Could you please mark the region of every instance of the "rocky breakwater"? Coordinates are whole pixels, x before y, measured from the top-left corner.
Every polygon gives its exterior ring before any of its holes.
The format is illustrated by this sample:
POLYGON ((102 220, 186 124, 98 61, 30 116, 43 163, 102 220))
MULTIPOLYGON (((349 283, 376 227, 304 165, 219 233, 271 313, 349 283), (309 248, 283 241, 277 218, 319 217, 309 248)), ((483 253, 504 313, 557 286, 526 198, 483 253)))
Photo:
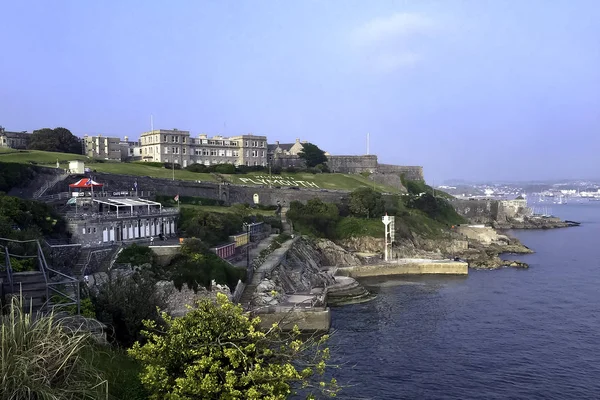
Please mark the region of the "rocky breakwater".
POLYGON ((523 244, 517 239, 500 233, 493 228, 480 225, 462 225, 454 228, 455 232, 466 240, 468 246, 461 251, 456 252, 453 256, 466 260, 469 264, 469 268, 482 269, 494 269, 504 267, 529 268, 526 263, 519 261, 502 259, 501 254, 529 254, 534 252, 523 244))
MULTIPOLYGON (((429 263, 433 260, 441 261, 457 259, 466 261, 471 269, 492 269, 508 266, 513 267, 526 268, 528 264, 518 261, 501 259, 502 254, 526 254, 534 252, 522 244, 518 240, 507 235, 501 234, 493 228, 480 225, 462 225, 453 228, 450 232, 441 232, 435 237, 424 237, 414 234, 405 237, 397 238, 393 251, 392 258, 405 264, 424 260, 429 263)), ((361 257, 366 264, 375 264, 381 261, 383 246, 383 238, 362 237, 344 240, 341 244, 351 250, 361 257)))
POLYGON ((561 220, 560 218, 547 216, 524 216, 526 217, 509 219, 502 221, 496 221, 491 225, 496 229, 504 230, 513 229, 550 229, 580 226, 579 222, 561 220))

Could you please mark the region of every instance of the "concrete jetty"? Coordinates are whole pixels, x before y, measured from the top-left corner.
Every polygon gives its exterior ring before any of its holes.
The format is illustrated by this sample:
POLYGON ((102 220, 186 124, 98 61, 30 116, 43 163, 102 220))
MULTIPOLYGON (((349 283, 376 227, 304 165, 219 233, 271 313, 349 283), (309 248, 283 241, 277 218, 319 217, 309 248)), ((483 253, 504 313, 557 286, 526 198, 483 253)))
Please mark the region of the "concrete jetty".
POLYGON ((449 260, 440 260, 409 258, 404 258, 388 262, 369 265, 364 265, 348 267, 339 267, 335 275, 347 276, 355 278, 394 275, 402 275, 415 274, 419 275, 426 274, 441 274, 464 275, 468 274, 468 262, 449 260))

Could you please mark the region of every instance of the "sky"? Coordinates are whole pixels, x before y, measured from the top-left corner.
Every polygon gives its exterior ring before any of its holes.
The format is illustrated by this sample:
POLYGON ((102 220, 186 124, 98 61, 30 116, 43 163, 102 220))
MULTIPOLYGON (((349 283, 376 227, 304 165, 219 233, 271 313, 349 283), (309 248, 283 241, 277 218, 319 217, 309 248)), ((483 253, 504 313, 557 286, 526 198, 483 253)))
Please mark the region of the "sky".
POLYGON ((224 0, 20 1, 0 0, 0 126, 17 131, 63 126, 79 136, 99 134, 135 138, 149 129, 152 114, 155 128, 189 130, 194 136, 200 133, 234 135, 249 133, 268 136, 269 141, 292 142, 297 138, 311 142, 335 155, 358 155, 367 153, 366 138, 370 133, 370 150, 383 163, 423 166, 428 183, 440 183, 447 179, 486 180, 600 178, 600 23, 600 0, 397 0, 224 0))

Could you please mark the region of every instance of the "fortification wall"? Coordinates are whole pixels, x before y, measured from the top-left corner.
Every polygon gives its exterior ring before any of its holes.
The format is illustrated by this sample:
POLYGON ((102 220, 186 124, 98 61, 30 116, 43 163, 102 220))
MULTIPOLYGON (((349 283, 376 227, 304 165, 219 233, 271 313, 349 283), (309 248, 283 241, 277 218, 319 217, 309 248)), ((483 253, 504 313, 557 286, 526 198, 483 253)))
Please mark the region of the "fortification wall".
POLYGON ((509 219, 519 218, 532 215, 532 211, 527 205, 527 201, 523 199, 517 200, 507 200, 499 201, 499 206, 498 210, 497 221, 503 222, 509 219))
POLYGON ((283 168, 291 167, 298 168, 305 168, 306 166, 305 160, 300 158, 296 155, 275 154, 270 164, 275 167, 276 166, 283 168))
POLYGON ((328 158, 327 164, 331 172, 342 173, 356 173, 367 172, 372 173, 376 171, 378 166, 377 157, 376 155, 352 156, 344 155, 334 156, 330 155, 328 158))
POLYGON ((499 204, 498 200, 486 199, 470 199, 466 200, 462 199, 453 199, 451 202, 458 214, 468 219, 471 223, 486 224, 490 224, 496 220, 498 216, 498 208, 499 204))
MULTIPOLYGON (((294 200, 305 202, 313 198, 319 198, 326 202, 343 202, 348 198, 349 192, 345 191, 336 191, 321 189, 309 189, 273 188, 257 186, 246 186, 212 183, 214 182, 201 182, 153 178, 149 177, 95 173, 93 179, 104 184, 104 189, 109 192, 120 191, 131 191, 134 183, 137 179, 138 185, 138 191, 150 191, 158 194, 174 196, 178 194, 182 196, 204 197, 210 199, 221 200, 228 204, 243 203, 254 204, 254 195, 258 194, 260 204, 267 205, 288 204, 294 200)), ((69 182, 66 181, 62 184, 53 189, 55 193, 67 191, 69 182)))
POLYGON ((413 180, 424 180, 423 166, 402 166, 387 164, 378 164, 377 171, 378 173, 387 174, 404 175, 406 179, 413 180))

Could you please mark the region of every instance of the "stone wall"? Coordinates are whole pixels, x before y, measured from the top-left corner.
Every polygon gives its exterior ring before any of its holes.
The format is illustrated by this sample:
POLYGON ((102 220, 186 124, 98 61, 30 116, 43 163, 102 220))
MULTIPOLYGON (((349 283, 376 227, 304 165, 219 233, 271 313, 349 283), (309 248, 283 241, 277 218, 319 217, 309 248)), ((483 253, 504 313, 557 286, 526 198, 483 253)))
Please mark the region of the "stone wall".
POLYGON ((458 214, 468 219, 471 223, 484 224, 490 224, 497 220, 498 216, 498 209, 499 203, 497 200, 487 199, 453 199, 451 202, 458 214))
POLYGON ((470 223, 483 224, 491 224, 494 222, 506 222, 512 219, 518 219, 532 214, 532 210, 527 205, 526 200, 505 200, 483 199, 455 199, 450 202, 454 207, 457 213, 468 219, 470 223))
POLYGON ((377 156, 375 155, 351 156, 346 156, 342 155, 338 156, 329 155, 328 158, 327 164, 331 172, 342 173, 357 173, 366 172, 373 173, 378 169, 377 156))
POLYGON ((276 166, 284 168, 290 167, 299 168, 305 168, 306 166, 305 160, 300 158, 298 155, 288 155, 284 154, 276 153, 271 161, 271 165, 275 167, 276 166))
MULTIPOLYGON (((260 204, 266 205, 287 204, 295 200, 305 202, 313 198, 319 198, 327 202, 341 202, 348 198, 349 192, 345 191, 336 191, 321 189, 299 189, 252 186, 246 186, 223 184, 208 182, 190 181, 163 179, 147 177, 96 173, 93 179, 105 184, 105 190, 110 192, 131 190, 133 183, 137 178, 139 191, 151 191, 159 194, 173 196, 177 195, 210 198, 208 199, 222 200, 227 204, 245 203, 254 204, 254 194, 258 194, 260 204)), ((64 181, 63 185, 57 185, 53 192, 68 191, 68 182, 64 181)))
POLYGON ((423 166, 403 166, 387 164, 378 164, 377 168, 377 172, 381 174, 391 174, 400 176, 404 175, 406 179, 413 180, 424 180, 423 166))
POLYGON ((514 200, 505 200, 499 201, 498 215, 496 221, 501 222, 506 221, 510 219, 519 218, 532 215, 532 210, 527 205, 527 201, 524 199, 518 199, 514 200))

